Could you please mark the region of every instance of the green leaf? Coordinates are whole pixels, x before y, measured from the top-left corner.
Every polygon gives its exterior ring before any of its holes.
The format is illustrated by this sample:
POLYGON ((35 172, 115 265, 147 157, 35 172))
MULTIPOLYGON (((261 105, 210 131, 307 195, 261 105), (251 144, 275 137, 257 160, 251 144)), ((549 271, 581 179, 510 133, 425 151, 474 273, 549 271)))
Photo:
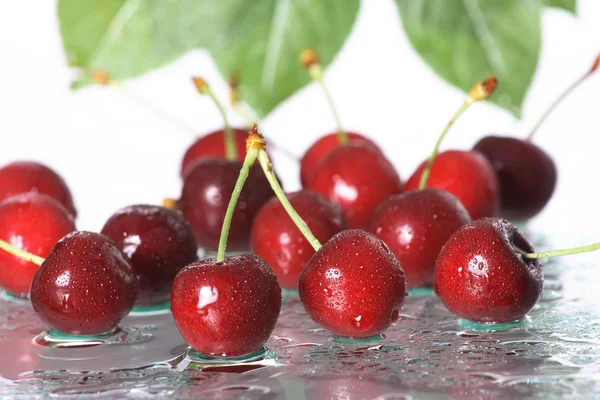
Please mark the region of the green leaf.
POLYGON ((396 0, 404 28, 412 45, 434 71, 449 82, 468 92, 476 82, 485 79, 489 73, 496 75, 499 81, 498 89, 491 100, 512 112, 515 116, 520 117, 522 103, 526 92, 535 72, 540 48, 540 4, 535 1, 511 0, 396 0))
POLYGON ((576 0, 543 0, 544 5, 548 7, 559 8, 563 9, 573 14, 576 14, 576 0))
POLYGON ((116 79, 130 78, 167 64, 192 49, 203 48, 210 50, 225 78, 236 71, 240 76, 240 94, 262 117, 310 80, 298 61, 298 55, 304 47, 313 47, 318 51, 324 65, 328 64, 341 48, 352 27, 359 8, 359 0, 249 0, 58 0, 58 14, 63 43, 70 64, 89 70, 103 70, 116 79))

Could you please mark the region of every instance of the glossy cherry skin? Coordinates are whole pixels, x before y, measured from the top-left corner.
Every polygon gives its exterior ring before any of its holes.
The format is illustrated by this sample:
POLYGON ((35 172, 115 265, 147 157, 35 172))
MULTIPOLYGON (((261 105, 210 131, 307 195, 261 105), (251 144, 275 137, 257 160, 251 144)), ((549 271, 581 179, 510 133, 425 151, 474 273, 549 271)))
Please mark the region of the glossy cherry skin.
POLYGON ((557 169, 553 160, 542 148, 527 140, 508 137, 488 136, 477 142, 474 148, 486 157, 494 169, 499 180, 501 197, 500 216, 513 221, 525 221, 537 215, 547 204, 551 198, 557 182, 557 169))
POLYGON ((197 247, 191 227, 179 212, 161 207, 150 205, 133 205, 119 210, 106 222, 101 233, 113 240, 118 246, 129 258, 135 270, 138 280, 138 293, 136 305, 145 306, 161 304, 169 301, 172 282, 179 271, 185 266, 197 260, 197 247))
MULTIPOLYGON (((302 157, 300 167, 300 174, 302 187, 308 187, 308 185, 318 168, 318 164, 332 151, 341 145, 340 144, 337 132, 324 135, 311 145, 302 157)), ((368 138, 360 134, 353 132, 347 132, 348 139, 348 143, 362 143, 370 145, 377 149, 379 149, 375 143, 368 138)))
POLYGON ((506 220, 491 218, 485 218, 471 223, 458 230, 443 247, 437 259, 435 273, 435 292, 450 311, 463 318, 478 322, 509 322, 517 320, 527 314, 535 305, 542 296, 543 284, 542 267, 537 259, 524 259, 523 254, 534 252, 532 245, 522 233, 506 220))
POLYGON ((398 258, 404 270, 409 288, 431 287, 433 283, 435 263, 438 255, 442 247, 455 231, 471 221, 469 214, 457 198, 448 192, 438 189, 429 188, 422 190, 410 191, 391 197, 378 207, 374 214, 369 230, 380 239, 384 241, 398 258))
MULTIPOLYGON (((445 190, 456 196, 465 207, 474 221, 484 217, 492 217, 498 215, 500 204, 500 189, 498 179, 493 168, 484 156, 478 152, 472 151, 449 150, 439 153, 434 162, 427 185, 429 187, 445 190)), ((418 189, 422 173, 427 163, 427 159, 415 171, 406 184, 406 190, 413 190, 418 189)))
MULTIPOLYGON (((198 246, 206 250, 213 251, 217 250, 223 222, 227 207, 243 163, 212 158, 199 161, 188 174, 185 178, 180 202, 180 206, 184 217, 190 224, 195 235, 198 246)), ((227 249, 231 251, 244 251, 248 249, 252 223, 261 206, 271 197, 273 193, 268 182, 259 166, 255 164, 251 169, 248 177, 235 209, 228 237, 227 249)))
POLYGON ((69 234, 59 241, 42 264, 36 273, 31 286, 31 303, 39 318, 53 329, 64 334, 79 335, 101 334, 114 330, 118 324, 133 308, 137 294, 137 281, 135 271, 125 254, 108 238, 97 233, 78 231, 69 234))
POLYGON ((0 169, 0 201, 16 194, 24 193, 32 191, 46 194, 60 202, 73 216, 77 217, 77 212, 74 205, 71 193, 65 182, 55 171, 44 165, 36 162, 28 161, 18 161, 6 165, 0 169))
POLYGON ((382 333, 397 319, 406 295, 406 282, 404 272, 397 258, 390 250, 386 244, 370 233, 360 230, 344 230, 333 237, 312 257, 300 275, 299 284, 299 292, 300 298, 308 314, 317 324, 339 336, 354 338, 366 338, 382 333))
POLYGON ((261 257, 251 254, 245 254, 237 256, 227 257, 220 263, 213 259, 200 260, 187 266, 176 277, 172 287, 172 299, 171 308, 177 327, 184 338, 193 349, 202 354, 221 357, 235 357, 251 353, 261 349, 270 336, 278 319, 282 303, 281 288, 274 273, 261 257))
MULTIPOLYGON (((183 178, 191 168, 195 162, 205 158, 226 158, 225 141, 225 135, 224 128, 210 133, 197 139, 187 150, 182 161, 180 172, 180 176, 183 178)), ((246 144, 247 130, 236 128, 232 128, 235 143, 237 152, 237 161, 243 162, 246 154, 246 144)))
MULTIPOLYGON (((285 288, 296 289, 300 273, 315 251, 296 226, 276 197, 272 197, 268 202, 264 204, 254 220, 251 233, 251 246, 252 252, 264 259, 275 273, 281 286, 285 288)), ((286 195, 292 206, 306 223, 311 231, 322 244, 346 227, 342 208, 331 202, 321 195, 309 190, 303 190, 286 195)))
MULTIPOLYGON (((42 257, 46 257, 55 245, 62 237, 76 229, 73 217, 58 201, 46 195, 34 192, 30 192, 13 196, 0 203, 0 238, 18 248, 42 257)), ((15 295, 22 297, 28 297, 32 280, 39 266, 4 251, 0 251, 0 286, 15 295)))
POLYGON ((320 193, 335 203, 340 205, 344 211, 349 228, 366 228, 375 208, 390 196, 399 193, 403 190, 403 185, 397 173, 392 165, 381 152, 372 146, 363 144, 349 144, 335 149, 326 156, 319 165, 314 177, 307 188, 320 193))

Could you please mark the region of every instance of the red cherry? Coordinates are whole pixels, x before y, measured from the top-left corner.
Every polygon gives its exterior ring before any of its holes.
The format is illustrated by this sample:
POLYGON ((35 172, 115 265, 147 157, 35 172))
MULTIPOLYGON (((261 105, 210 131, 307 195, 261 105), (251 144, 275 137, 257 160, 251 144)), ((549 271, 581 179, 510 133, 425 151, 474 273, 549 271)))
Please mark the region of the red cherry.
POLYGON ((39 318, 53 329, 64 334, 81 335, 101 334, 114 330, 119 322, 130 312, 135 303, 137 292, 135 271, 125 255, 109 238, 96 233, 80 231, 71 233, 58 242, 35 274, 31 287, 31 303, 39 318))
POLYGON ((366 227, 376 207, 390 196, 401 192, 403 188, 400 178, 392 165, 381 152, 372 146, 363 144, 348 144, 334 150, 319 164, 317 172, 308 186, 309 189, 322 194, 329 199, 343 208, 349 228, 362 228, 366 227))
MULTIPOLYGON (((439 153, 433 165, 427 185, 429 187, 445 190, 456 196, 465 207, 473 220, 498 215, 500 202, 499 183, 493 168, 483 155, 475 151, 450 150, 439 153)), ((406 190, 418 189, 422 173, 428 161, 424 161, 417 169, 406 183, 406 190)))
MULTIPOLYGON (((332 151, 340 146, 339 136, 338 133, 329 133, 320 138, 310 146, 301 159, 300 171, 302 187, 307 187, 315 173, 320 162, 332 151)), ((348 143, 361 143, 368 144, 379 150, 376 144, 368 138, 360 134, 353 132, 346 132, 348 139, 348 143)))
POLYGON ((406 285, 404 272, 398 260, 386 245, 372 234, 359 230, 346 230, 337 234, 325 244, 310 260, 300 275, 299 284, 299 296, 309 316, 317 323, 337 335, 354 338, 366 338, 382 333, 397 319, 406 294, 406 285))
POLYGON ((469 214, 457 198, 445 191, 437 189, 425 189, 412 191, 393 196, 378 207, 374 214, 369 230, 388 245, 392 251, 398 258, 405 272, 408 286, 412 288, 432 286, 436 259, 442 247, 455 231, 471 221, 469 214))
MULTIPOLYGON (((315 252, 312 246, 304 237, 287 213, 277 197, 272 197, 268 202, 264 204, 254 220, 251 233, 251 246, 253 253, 264 259, 276 274, 281 287, 296 289, 298 285, 298 279, 301 271, 315 252)), ((306 223, 311 231, 320 242, 325 242, 345 227, 345 221, 342 209, 319 194, 308 190, 302 190, 294 193, 286 194, 286 196, 293 207, 306 223)))
POLYGON ((227 258, 221 263, 213 259, 202 260, 191 264, 180 271, 173 284, 171 309, 177 326, 182 335, 194 350, 206 355, 225 357, 235 357, 251 353, 261 349, 273 331, 279 315, 282 301, 281 290, 274 273, 262 259, 252 254, 245 254, 227 258))
MULTIPOLYGON (((195 235, 198 246, 207 250, 216 251, 227 206, 242 166, 241 162, 233 162, 215 158, 198 161, 185 177, 180 203, 183 215, 190 224, 195 235)), ((249 240, 252 223, 261 206, 272 196, 272 191, 260 168, 256 166, 250 170, 246 184, 235 209, 228 239, 228 249, 235 251, 246 251, 249 247, 249 240)))
POLYGON ((138 280, 138 294, 136 304, 144 306, 166 303, 170 298, 171 285, 177 273, 186 265, 197 260, 197 248, 194 236, 191 228, 180 213, 166 208, 150 205, 135 205, 121 209, 111 216, 102 229, 101 233, 112 239, 129 258, 135 270, 138 280))
MULTIPOLYGON (((219 158, 226 159, 225 140, 225 135, 224 128, 210 133, 197 139, 187 150, 182 161, 180 176, 183 178, 191 169, 194 164, 201 159, 210 158, 219 158)), ((237 152, 237 161, 243 162, 246 152, 246 146, 245 142, 247 134, 247 130, 232 127, 232 131, 237 152)))
POLYGON ((485 218, 471 223, 458 230, 448 241, 442 249, 437 260, 435 272, 435 291, 447 308, 456 315, 477 322, 509 322, 517 320, 527 314, 535 305, 542 296, 543 284, 542 268, 538 260, 525 258, 524 254, 533 253, 533 247, 526 237, 508 221, 499 219, 485 218))
POLYGON ((32 191, 46 194, 60 202, 73 216, 77 216, 77 212, 73 203, 71 194, 64 180, 58 174, 48 167, 37 162, 25 161, 18 161, 6 165, 0 169, 0 201, 14 195, 32 191))
POLYGON ((500 216, 515 221, 525 221, 535 216, 544 208, 551 198, 555 188, 557 179, 557 169, 551 157, 541 148, 530 141, 508 137, 488 136, 477 142, 474 148, 486 157, 494 169, 499 180, 501 197, 500 216))
MULTIPOLYGON (((55 245, 62 237, 76 229, 72 215, 58 201, 44 194, 29 192, 10 197, 0 203, 0 239, 4 240, 13 246, 41 257, 46 257, 55 245)), ((31 283, 35 274, 38 269, 38 265, 4 251, 0 251, 0 285, 8 291, 18 296, 28 297, 31 283)))

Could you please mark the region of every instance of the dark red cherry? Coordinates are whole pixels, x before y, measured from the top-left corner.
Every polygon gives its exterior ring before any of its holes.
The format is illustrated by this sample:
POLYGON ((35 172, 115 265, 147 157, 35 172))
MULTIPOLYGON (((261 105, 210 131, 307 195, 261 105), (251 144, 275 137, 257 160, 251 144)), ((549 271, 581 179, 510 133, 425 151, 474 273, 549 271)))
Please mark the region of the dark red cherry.
MULTIPOLYGON (((194 233, 199 247, 211 251, 217 250, 223 222, 227 207, 242 166, 241 162, 213 158, 199 161, 186 176, 180 201, 180 206, 184 217, 190 224, 194 233)), ((259 166, 255 165, 251 170, 234 212, 228 238, 227 249, 233 251, 244 251, 248 249, 252 223, 261 206, 272 196, 272 191, 268 182, 259 166)))
MULTIPOLYGON (((251 248, 253 252, 265 260, 275 273, 281 286, 287 288, 297 288, 300 273, 315 251, 296 226, 276 197, 272 197, 268 202, 264 204, 254 220, 251 233, 251 248)), ((319 194, 306 189, 285 195, 295 210, 306 223, 311 231, 322 244, 346 227, 343 211, 339 206, 331 202, 319 194)))
POLYGON ((113 240, 118 246, 129 258, 135 270, 138 280, 138 288, 137 305, 146 306, 169 302, 172 282, 179 271, 185 266, 197 260, 197 248, 194 236, 190 226, 179 212, 161 207, 150 205, 134 205, 121 209, 111 216, 102 229, 101 233, 113 240))
POLYGON ((388 245, 392 251, 398 258, 405 272, 407 283, 409 288, 428 287, 433 285, 435 262, 442 247, 454 232, 471 221, 469 214, 457 198, 448 192, 437 189, 428 188, 423 190, 410 191, 391 197, 378 207, 374 214, 369 230, 388 245))
POLYGON ((60 202, 73 216, 77 215, 71 194, 64 180, 58 174, 48 167, 39 163, 30 161, 18 161, 6 165, 0 169, 0 201, 5 199, 13 195, 32 191, 46 194, 60 202))
POLYGON ((525 221, 535 216, 544 208, 551 198, 555 188, 557 179, 557 169, 551 157, 541 148, 530 141, 521 139, 508 137, 488 136, 476 143, 474 148, 486 157, 494 169, 499 180, 501 197, 500 216, 513 221, 525 221))
POLYGON ((75 335, 88 335, 106 333, 116 328, 118 323, 130 312, 134 305, 137 293, 137 281, 134 269, 125 255, 110 239, 97 233, 78 231, 69 234, 59 241, 39 268, 31 284, 31 301, 34 309, 42 321, 58 332, 75 335))
POLYGON ((399 177, 393 166, 380 151, 370 145, 360 144, 347 144, 332 151, 320 163, 314 177, 309 184, 308 189, 322 194, 335 203, 340 205, 344 211, 349 228, 366 228, 375 208, 390 196, 401 192, 403 187, 399 177))
MULTIPOLYGON (((471 151, 450 150, 439 153, 434 163, 427 183, 427 187, 442 189, 449 192, 458 198, 467 210, 473 220, 498 215, 500 203, 500 191, 498 179, 493 168, 484 156, 478 152, 471 151)), ((406 183, 405 190, 411 190, 418 189, 422 172, 427 164, 425 160, 417 169, 406 183)))
MULTIPOLYGON (((334 132, 325 135, 321 137, 308 148, 301 160, 300 169, 301 183, 303 187, 307 187, 310 181, 314 175, 319 163, 332 151, 339 147, 340 147, 339 134, 334 132)), ((348 139, 348 143, 362 143, 371 145, 379 150, 376 144, 368 138, 360 134, 353 132, 346 132, 348 139)))
POLYGON ((345 230, 333 236, 309 261, 299 278, 299 292, 300 298, 309 316, 318 324, 339 336, 355 338, 366 338, 382 333, 397 319, 406 294, 406 284, 404 272, 397 258, 390 250, 387 245, 370 233, 360 230, 345 230))
POLYGON ((281 290, 276 277, 265 261, 253 254, 226 257, 222 263, 212 259, 202 260, 191 264, 180 271, 173 284, 171 309, 177 326, 183 337, 194 350, 206 355, 225 357, 233 357, 247 354, 260 350, 272 333, 279 315, 282 301, 281 290))
MULTIPOLYGON (((55 245, 62 237, 76 229, 72 214, 56 200, 46 195, 34 192, 16 195, 0 202, 0 239, 1 239, 16 247, 41 257, 46 257, 55 245)), ((0 251, 0 286, 13 294, 23 297, 28 297, 32 280, 38 269, 37 265, 4 251, 0 251)))
MULTIPOLYGON (((225 141, 225 133, 222 128, 199 138, 187 149, 183 158, 180 172, 180 176, 183 178, 191 168, 195 162, 205 158, 226 158, 225 141)), ((237 161, 243 162, 246 154, 246 142, 247 130, 235 128, 232 129, 237 152, 237 161)))
POLYGON ((435 272, 435 292, 450 311, 463 318, 478 322, 508 322, 517 320, 527 314, 535 305, 542 296, 543 282, 542 267, 537 259, 526 259, 522 254, 533 253, 534 249, 525 236, 509 222, 501 219, 487 218, 470 223, 458 230, 447 242, 438 256, 435 272))

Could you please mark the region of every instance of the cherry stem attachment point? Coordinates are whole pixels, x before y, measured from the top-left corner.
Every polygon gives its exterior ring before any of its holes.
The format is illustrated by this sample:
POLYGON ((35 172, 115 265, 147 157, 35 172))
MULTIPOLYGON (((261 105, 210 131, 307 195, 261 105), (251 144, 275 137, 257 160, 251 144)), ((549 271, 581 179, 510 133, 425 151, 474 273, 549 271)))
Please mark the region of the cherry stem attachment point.
POLYGON ((248 176, 250 170, 256 159, 259 151, 255 149, 249 149, 247 152, 239 175, 234 187, 226 212, 223 223, 218 247, 217 258, 217 262, 223 262, 225 257, 226 247, 231 223, 234 211, 248 176))
POLYGON ((44 262, 44 258, 38 256, 21 249, 19 249, 5 241, 0 240, 0 249, 1 249, 20 258, 33 263, 39 266, 44 262))
POLYGON ((225 141, 225 156, 228 161, 232 161, 237 160, 237 150, 233 133, 226 114, 225 110, 216 97, 207 83, 201 77, 193 77, 192 80, 199 93, 207 95, 212 100, 222 117, 224 123, 225 141))
POLYGON ((556 257, 577 254, 595 251, 600 249, 600 242, 592 244, 573 248, 552 251, 532 253, 524 254, 524 257, 530 259, 536 259, 556 257))
POLYGON ((334 118, 336 125, 338 139, 341 145, 346 145, 348 142, 348 136, 342 127, 341 121, 331 95, 324 81, 323 70, 318 54, 312 49, 308 48, 303 50, 300 56, 301 62, 307 70, 312 80, 319 83, 324 93, 334 118))
POLYGON ((494 92, 497 85, 497 79, 491 76, 488 80, 477 83, 471 90, 468 96, 464 102, 456 112, 446 126, 438 138, 424 170, 420 178, 419 189, 425 189, 436 157, 438 155, 440 146, 450 128, 454 123, 474 102, 487 99, 494 92))
POLYGON ((528 141, 532 141, 535 134, 540 127, 545 121, 548 117, 568 96, 599 68, 600 64, 600 54, 598 54, 593 63, 591 67, 588 71, 577 79, 558 96, 551 105, 547 108, 538 121, 534 126, 528 135, 527 138, 528 141))

